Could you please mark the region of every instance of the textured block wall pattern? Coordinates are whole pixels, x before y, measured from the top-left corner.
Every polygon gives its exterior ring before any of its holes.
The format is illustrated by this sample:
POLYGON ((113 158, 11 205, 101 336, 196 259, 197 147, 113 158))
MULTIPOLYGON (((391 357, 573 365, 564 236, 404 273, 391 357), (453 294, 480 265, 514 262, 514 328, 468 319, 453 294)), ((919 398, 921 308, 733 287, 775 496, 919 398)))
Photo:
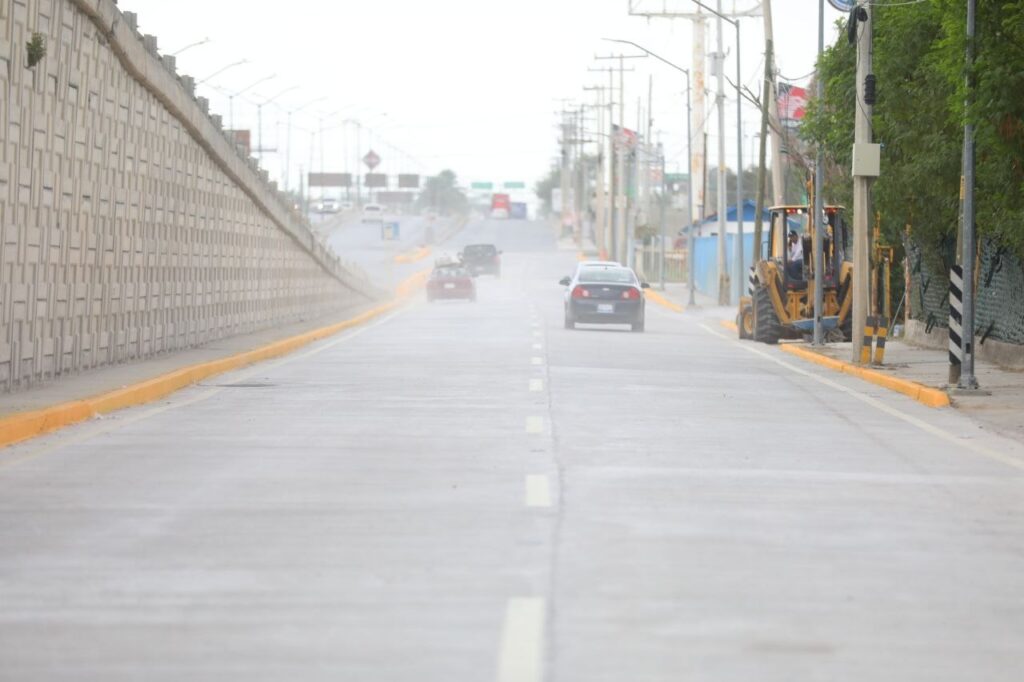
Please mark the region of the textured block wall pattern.
POLYGON ((0 390, 10 390, 71 372, 204 344, 216 339, 322 315, 370 301, 378 294, 323 248, 250 159, 242 158, 191 92, 190 83, 173 72, 173 60, 161 60, 153 44, 137 34, 130 16, 119 12, 113 0, 0 0, 0 390), (27 69, 26 45, 35 31, 46 37, 47 56, 36 67, 27 69))

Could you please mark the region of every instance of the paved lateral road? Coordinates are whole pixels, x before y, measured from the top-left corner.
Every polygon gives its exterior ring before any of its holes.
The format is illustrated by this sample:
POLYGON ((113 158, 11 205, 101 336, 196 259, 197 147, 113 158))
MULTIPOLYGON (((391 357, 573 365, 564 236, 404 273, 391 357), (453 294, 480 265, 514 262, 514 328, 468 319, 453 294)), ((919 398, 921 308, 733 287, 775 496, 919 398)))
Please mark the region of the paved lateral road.
POLYGON ((511 222, 471 225, 460 242, 496 240, 506 253, 502 280, 481 279, 478 303, 421 303, 382 321, 288 357, 180 393, 158 406, 133 410, 0 452, 0 680, 357 680, 361 682, 563 682, 1019 680, 1024 664, 1023 448, 987 434, 953 410, 934 411, 865 384, 801 364, 776 350, 722 339, 714 321, 648 308, 648 332, 562 328, 560 278, 575 265, 575 252, 557 252, 546 226, 511 222))

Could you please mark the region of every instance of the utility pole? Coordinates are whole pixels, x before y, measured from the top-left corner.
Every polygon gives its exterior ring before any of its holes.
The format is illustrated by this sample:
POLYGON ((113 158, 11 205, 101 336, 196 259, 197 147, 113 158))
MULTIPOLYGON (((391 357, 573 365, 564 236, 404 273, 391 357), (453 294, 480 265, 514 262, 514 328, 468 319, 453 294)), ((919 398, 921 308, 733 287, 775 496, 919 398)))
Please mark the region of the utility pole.
POLYGON ((871 118, 874 100, 874 77, 872 73, 872 10, 870 4, 865 3, 854 10, 852 20, 858 24, 863 24, 859 31, 855 31, 857 43, 855 138, 853 153, 854 199, 854 254, 853 279, 852 361, 860 364, 870 296, 870 271, 869 250, 871 215, 871 202, 870 191, 872 180, 879 175, 879 146, 872 143, 871 118))
POLYGON ((595 87, 585 87, 584 91, 597 91, 597 105, 598 117, 596 123, 597 137, 595 141, 598 149, 595 166, 595 216, 594 229, 595 245, 602 260, 607 259, 606 205, 605 162, 605 138, 602 132, 604 128, 605 106, 605 88, 597 86, 595 87))
POLYGON ((562 110, 561 137, 561 169, 560 173, 561 205, 559 232, 559 238, 564 237, 565 226, 570 222, 570 161, 569 157, 570 153, 569 142, 571 135, 568 111, 562 110))
MULTIPOLYGON (((813 219, 810 223, 814 231, 813 238, 814 257, 813 308, 814 312, 813 327, 813 345, 818 346, 823 344, 822 318, 824 307, 823 288, 824 276, 824 251, 823 247, 824 231, 823 221, 824 205, 824 144, 818 142, 815 166, 813 219)), ((820 65, 824 50, 824 26, 825 0, 819 0, 818 43, 818 62, 820 65)), ((823 74, 819 72, 816 79, 816 98, 821 106, 824 102, 824 91, 823 74)), ((853 337, 861 336, 862 326, 853 328, 853 337)))
POLYGON ((717 252, 718 274, 718 304, 724 306, 730 305, 730 278, 727 266, 727 249, 726 240, 727 218, 727 175, 725 153, 725 104, 724 81, 724 53, 722 17, 718 16, 716 21, 717 43, 717 50, 713 57, 715 61, 716 91, 716 103, 718 114, 718 179, 716 193, 718 216, 718 237, 717 252))
POLYGON ((614 237, 613 242, 615 246, 613 258, 624 265, 627 261, 627 242, 628 238, 627 219, 627 198, 626 193, 629 180, 626 173, 626 156, 628 152, 625 141, 625 96, 624 89, 625 59, 646 58, 647 54, 639 55, 620 55, 596 56, 596 60, 618 60, 617 70, 619 75, 619 118, 618 135, 614 134, 615 127, 612 123, 612 146, 615 150, 617 165, 613 187, 614 237))
POLYGON ((761 4, 766 42, 771 46, 769 51, 771 55, 771 68, 766 70, 769 75, 768 80, 767 106, 772 145, 771 150, 772 185, 773 189, 772 202, 775 206, 785 204, 785 172, 782 151, 782 145, 781 124, 778 116, 776 79, 774 61, 774 45, 771 0, 762 0, 761 4))
MULTIPOLYGON (((757 180, 753 249, 753 258, 755 262, 761 257, 761 244, 763 236, 763 213, 765 209, 765 182, 766 164, 767 132, 769 120, 769 106, 771 89, 773 53, 773 41, 769 38, 766 43, 764 80, 762 90, 761 115, 757 180)), ((773 172, 778 173, 777 166, 773 172)))
POLYGON ((975 171, 974 126, 970 119, 969 109, 974 91, 974 78, 972 72, 974 66, 976 21, 976 0, 967 0, 966 83, 965 112, 963 154, 964 175, 963 182, 963 242, 961 258, 963 278, 962 332, 961 336, 962 366, 958 388, 973 390, 979 387, 974 370, 975 303, 974 298, 974 269, 976 248, 974 195, 975 171))

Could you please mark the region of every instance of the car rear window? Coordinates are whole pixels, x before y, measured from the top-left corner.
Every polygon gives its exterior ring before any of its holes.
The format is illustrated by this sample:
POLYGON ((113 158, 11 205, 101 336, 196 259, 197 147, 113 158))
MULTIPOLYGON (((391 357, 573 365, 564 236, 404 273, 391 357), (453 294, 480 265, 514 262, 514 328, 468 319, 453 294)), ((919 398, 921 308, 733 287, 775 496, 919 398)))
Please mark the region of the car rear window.
POLYGON ((579 281, 583 283, 610 283, 633 284, 634 280, 633 274, 630 270, 622 268, 598 268, 586 268, 582 270, 579 276, 579 281))
POLYGON ((497 251, 496 247, 493 245, 470 245, 465 247, 464 254, 471 257, 488 256, 496 255, 497 251))

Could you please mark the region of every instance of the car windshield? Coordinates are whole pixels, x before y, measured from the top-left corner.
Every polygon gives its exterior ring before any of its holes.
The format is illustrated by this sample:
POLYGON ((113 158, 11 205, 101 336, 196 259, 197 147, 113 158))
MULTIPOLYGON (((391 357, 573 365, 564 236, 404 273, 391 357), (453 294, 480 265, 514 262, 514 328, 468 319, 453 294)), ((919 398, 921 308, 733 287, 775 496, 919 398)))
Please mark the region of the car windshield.
POLYGON ((633 284, 635 279, 631 270, 624 268, 584 268, 579 275, 579 281, 582 283, 610 283, 633 284))
POLYGON ((463 254, 467 257, 479 257, 496 255, 497 251, 496 247, 492 245, 470 245, 465 247, 463 254))

